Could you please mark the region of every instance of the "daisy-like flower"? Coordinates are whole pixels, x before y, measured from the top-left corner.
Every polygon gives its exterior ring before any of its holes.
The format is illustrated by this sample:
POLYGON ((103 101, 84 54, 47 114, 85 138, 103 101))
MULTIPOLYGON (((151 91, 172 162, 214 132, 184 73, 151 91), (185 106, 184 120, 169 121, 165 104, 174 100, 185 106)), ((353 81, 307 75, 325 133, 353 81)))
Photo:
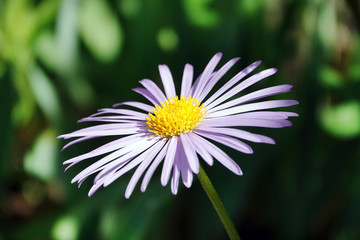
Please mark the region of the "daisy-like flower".
POLYGON ((91 188, 88 195, 92 195, 102 186, 106 187, 127 172, 136 168, 129 182, 125 192, 125 197, 129 198, 142 175, 141 192, 145 191, 152 176, 157 168, 162 164, 161 183, 165 187, 171 178, 171 190, 173 194, 177 194, 180 177, 184 185, 188 188, 192 185, 193 174, 199 174, 200 158, 212 166, 215 159, 235 174, 242 175, 241 167, 214 143, 221 144, 247 154, 252 154, 253 150, 244 140, 252 142, 274 144, 274 140, 269 137, 245 131, 240 127, 253 127, 276 128, 288 127, 292 125, 288 117, 299 116, 294 112, 274 111, 269 109, 285 107, 299 104, 294 100, 275 100, 255 101, 270 96, 288 92, 293 87, 287 84, 269 87, 243 95, 238 95, 241 91, 265 78, 274 74, 277 70, 273 68, 264 70, 245 79, 261 62, 255 62, 238 73, 228 81, 221 84, 218 90, 214 91, 214 87, 229 69, 237 62, 239 58, 232 59, 215 72, 215 69, 223 55, 217 52, 200 75, 193 84, 193 66, 187 63, 184 69, 180 92, 176 93, 172 75, 167 65, 159 65, 159 70, 165 93, 153 81, 146 79, 139 81, 143 87, 132 89, 147 99, 151 104, 132 101, 116 104, 111 108, 105 108, 90 116, 79 120, 79 122, 105 122, 105 123, 58 136, 64 139, 77 138, 63 147, 65 148, 79 142, 94 138, 108 136, 119 136, 119 138, 82 155, 66 160, 64 164, 69 165, 66 169, 82 161, 97 157, 100 158, 84 169, 73 178, 72 183, 76 182, 80 185, 91 175, 96 174, 91 188))

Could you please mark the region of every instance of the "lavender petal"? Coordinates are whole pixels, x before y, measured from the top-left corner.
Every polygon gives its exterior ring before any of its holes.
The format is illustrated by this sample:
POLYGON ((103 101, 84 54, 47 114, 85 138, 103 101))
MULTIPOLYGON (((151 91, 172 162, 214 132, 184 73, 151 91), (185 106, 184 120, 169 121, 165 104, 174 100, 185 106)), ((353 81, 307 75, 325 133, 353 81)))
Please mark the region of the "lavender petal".
POLYGON ((162 82, 165 90, 166 96, 168 99, 172 97, 176 97, 176 95, 174 83, 172 75, 167 65, 160 65, 158 66, 162 82))

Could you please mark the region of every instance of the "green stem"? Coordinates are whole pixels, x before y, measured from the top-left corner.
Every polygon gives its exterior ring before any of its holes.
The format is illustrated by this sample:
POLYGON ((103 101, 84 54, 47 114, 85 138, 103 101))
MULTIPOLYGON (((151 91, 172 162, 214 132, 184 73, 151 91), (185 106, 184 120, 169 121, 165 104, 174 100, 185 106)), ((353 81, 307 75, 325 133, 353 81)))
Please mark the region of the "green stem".
POLYGON ((241 239, 238 233, 227 212, 223 204, 210 180, 202 167, 201 165, 198 177, 202 186, 210 200, 217 213, 221 220, 231 240, 241 240, 241 239))

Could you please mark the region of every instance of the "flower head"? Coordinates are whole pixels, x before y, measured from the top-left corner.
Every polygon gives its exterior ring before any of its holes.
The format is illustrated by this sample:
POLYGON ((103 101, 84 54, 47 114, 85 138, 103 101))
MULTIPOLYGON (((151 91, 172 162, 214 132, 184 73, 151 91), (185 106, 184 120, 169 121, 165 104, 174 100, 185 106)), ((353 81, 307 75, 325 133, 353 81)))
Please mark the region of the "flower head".
POLYGON ((253 127, 280 128, 292 125, 288 117, 299 116, 294 112, 272 111, 268 109, 291 106, 299 103, 294 100, 275 100, 255 101, 270 96, 288 92, 293 87, 287 84, 270 87, 243 95, 237 95, 243 90, 261 80, 276 73, 277 69, 267 69, 242 80, 259 65, 260 61, 251 64, 222 85, 213 94, 209 94, 225 74, 240 58, 235 58, 229 61, 217 71, 214 71, 223 54, 217 53, 210 61, 200 76, 193 82, 193 66, 186 63, 183 75, 180 95, 176 94, 172 75, 167 65, 159 65, 159 70, 165 93, 152 81, 147 79, 140 81, 143 87, 132 89, 147 99, 152 105, 133 101, 116 104, 111 108, 100 109, 97 113, 82 119, 78 122, 95 121, 104 123, 59 136, 60 139, 77 138, 63 147, 93 138, 108 136, 119 136, 119 138, 82 155, 71 158, 63 163, 69 165, 66 169, 82 161, 92 158, 99 157, 100 159, 91 164, 73 178, 72 183, 77 182, 80 186, 83 181, 92 174, 96 174, 92 187, 89 192, 89 197, 102 186, 106 187, 131 169, 136 168, 125 191, 125 197, 129 198, 140 178, 144 175, 141 185, 141 191, 145 191, 153 174, 162 162, 161 183, 165 187, 171 177, 171 189, 173 194, 177 194, 180 176, 184 185, 189 188, 193 180, 193 174, 199 174, 199 157, 204 160, 207 164, 212 165, 215 159, 235 174, 242 175, 240 167, 222 150, 213 143, 218 143, 247 154, 253 153, 251 147, 241 140, 260 143, 275 144, 274 140, 268 137, 243 130, 239 127, 253 127))

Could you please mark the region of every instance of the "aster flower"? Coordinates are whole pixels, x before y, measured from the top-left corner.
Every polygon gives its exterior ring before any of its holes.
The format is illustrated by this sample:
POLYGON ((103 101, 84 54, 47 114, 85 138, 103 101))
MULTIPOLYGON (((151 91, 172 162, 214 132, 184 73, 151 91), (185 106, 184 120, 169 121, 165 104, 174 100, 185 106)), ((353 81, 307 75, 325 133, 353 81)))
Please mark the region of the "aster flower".
POLYGON ((259 143, 275 144, 274 140, 268 137, 246 131, 239 128, 246 127, 280 128, 292 125, 288 117, 299 116, 294 112, 276 111, 270 109, 292 106, 299 102, 292 100, 257 100, 282 93, 289 92, 292 86, 287 84, 269 87, 246 94, 238 94, 248 87, 274 74, 277 70, 273 68, 264 70, 245 79, 261 62, 257 61, 247 67, 232 77, 229 81, 221 83, 218 88, 214 90, 215 85, 219 82, 227 71, 237 62, 239 58, 232 59, 215 72, 215 69, 222 57, 222 53, 217 53, 210 61, 200 76, 193 82, 193 66, 187 63, 184 69, 180 92, 176 93, 172 75, 167 65, 158 65, 164 92, 152 81, 148 79, 141 80, 140 84, 144 87, 132 89, 147 99, 151 104, 132 101, 116 104, 111 108, 105 108, 90 116, 79 120, 79 122, 105 122, 101 124, 58 136, 64 139, 77 138, 63 147, 65 148, 79 142, 98 137, 113 136, 119 136, 119 138, 85 154, 67 160, 63 163, 69 166, 66 169, 82 161, 97 157, 101 159, 92 163, 73 178, 72 183, 76 182, 80 185, 91 175, 96 174, 88 196, 92 195, 102 186, 107 186, 132 169, 136 168, 129 182, 125 192, 125 197, 129 198, 140 178, 144 175, 140 188, 144 193, 155 170, 162 164, 161 183, 165 187, 171 178, 171 190, 173 194, 177 194, 180 178, 187 189, 192 185, 193 175, 199 173, 201 159, 211 166, 215 159, 235 174, 242 175, 242 171, 235 161, 216 145, 221 144, 247 154, 253 154, 253 149, 242 140, 259 143))

